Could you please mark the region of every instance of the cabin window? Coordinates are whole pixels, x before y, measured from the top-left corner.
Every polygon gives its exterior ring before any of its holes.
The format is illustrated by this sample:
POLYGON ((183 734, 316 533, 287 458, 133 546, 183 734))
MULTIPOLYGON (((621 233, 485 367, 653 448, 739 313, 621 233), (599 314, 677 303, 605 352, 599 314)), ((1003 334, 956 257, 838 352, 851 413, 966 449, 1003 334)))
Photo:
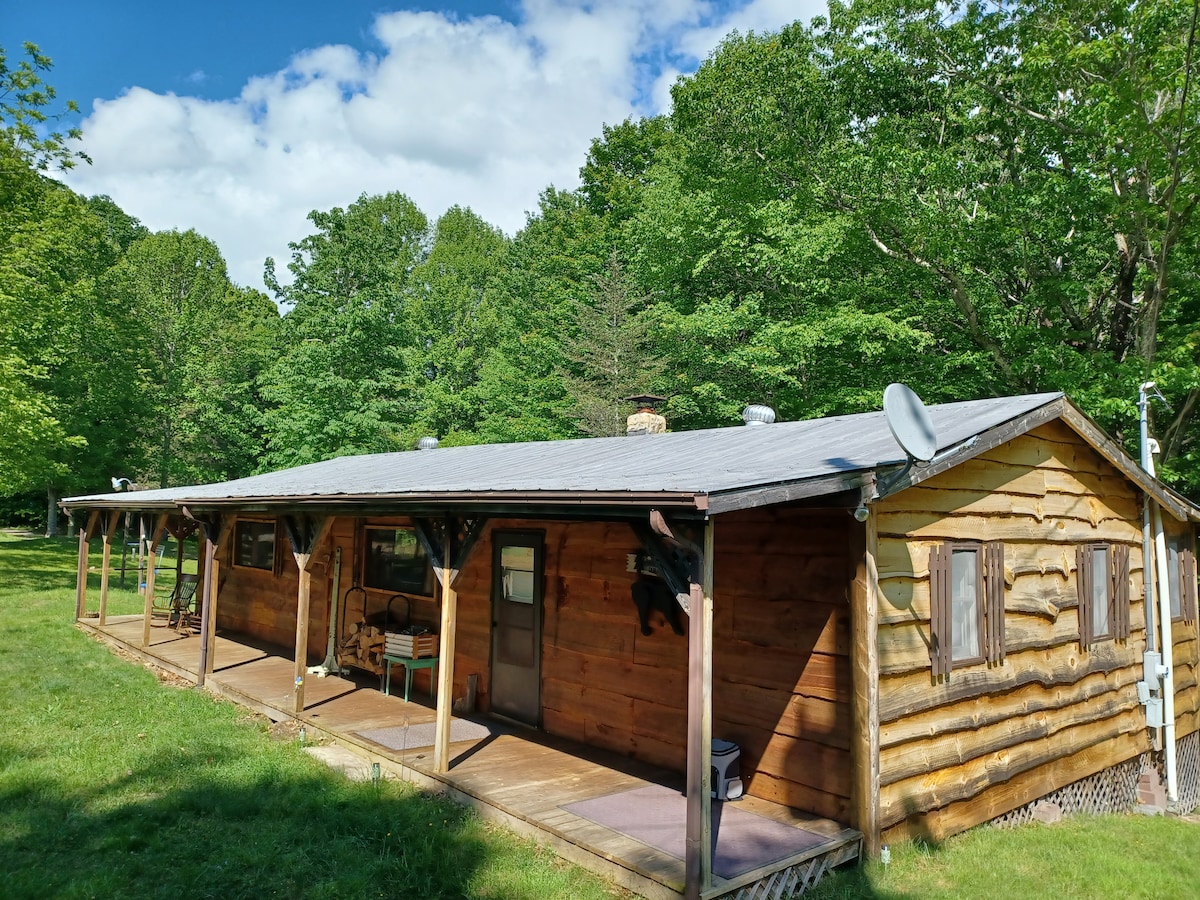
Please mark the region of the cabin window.
POLYGON ((1167 541, 1168 563, 1168 581, 1172 621, 1194 621, 1196 606, 1196 573, 1194 553, 1186 540, 1179 536, 1170 536, 1167 541))
POLYGON ((234 565, 267 570, 273 570, 275 561, 275 525, 271 522, 239 520, 235 527, 234 565))
POLYGON ((365 534, 367 550, 363 583, 365 587, 428 596, 433 596, 433 572, 424 548, 417 536, 415 527, 390 527, 386 528, 367 528, 365 534))
POLYGON ((935 677, 948 676, 953 668, 985 662, 995 664, 1005 661, 1003 547, 1000 542, 949 542, 932 549, 930 561, 931 601, 931 660, 935 677))
POLYGON ((1089 543, 1077 548, 1076 569, 1080 642, 1085 648, 1107 640, 1127 640, 1129 636, 1129 550, 1127 546, 1102 543, 1089 543))

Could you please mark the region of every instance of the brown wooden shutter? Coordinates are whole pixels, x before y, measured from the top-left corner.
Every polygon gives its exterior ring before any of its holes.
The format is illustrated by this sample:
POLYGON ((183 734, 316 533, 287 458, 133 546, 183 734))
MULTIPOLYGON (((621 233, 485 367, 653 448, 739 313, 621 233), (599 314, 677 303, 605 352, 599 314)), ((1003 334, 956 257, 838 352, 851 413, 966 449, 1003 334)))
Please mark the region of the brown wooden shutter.
POLYGON ((1196 621, 1197 611, 1197 575, 1194 551, 1190 548, 1184 548, 1179 554, 1181 573, 1181 613, 1186 624, 1192 624, 1196 621))
POLYGON ((1111 580, 1110 591, 1112 618, 1112 627, 1114 638, 1119 641, 1127 641, 1130 635, 1130 563, 1129 546, 1121 544, 1111 548, 1109 561, 1111 580))
POLYGON ((1005 662, 1005 608, 1004 551, 1002 542, 996 541, 985 544, 983 557, 984 571, 986 638, 984 653, 989 664, 999 664, 1005 662))
POLYGON ((1093 617, 1092 612, 1092 569, 1090 557, 1091 545, 1085 544, 1077 547, 1076 560, 1077 593, 1078 601, 1078 622, 1081 648, 1088 648, 1093 642, 1092 630, 1093 617))
POLYGON ((935 680, 949 675, 950 669, 952 641, 952 629, 950 619, 952 613, 951 592, 951 551, 948 545, 941 544, 931 547, 929 565, 931 601, 930 651, 933 676, 935 680))

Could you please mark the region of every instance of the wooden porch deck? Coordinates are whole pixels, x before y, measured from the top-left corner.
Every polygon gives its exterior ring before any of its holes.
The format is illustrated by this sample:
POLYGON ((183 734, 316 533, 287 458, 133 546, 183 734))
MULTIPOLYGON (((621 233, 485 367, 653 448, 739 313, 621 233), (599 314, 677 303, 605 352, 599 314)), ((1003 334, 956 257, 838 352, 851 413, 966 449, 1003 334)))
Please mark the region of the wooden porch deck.
MULTIPOLYGON (((563 809, 571 803, 656 784, 681 789, 682 777, 664 770, 535 731, 489 722, 489 736, 452 743, 449 773, 434 775, 432 746, 395 750, 360 734, 374 729, 432 724, 436 717, 427 694, 414 690, 411 703, 377 690, 371 678, 311 677, 305 683, 305 709, 301 715, 292 715, 294 661, 229 636, 217 635, 213 650, 214 672, 206 677, 207 688, 276 720, 298 719, 313 737, 324 736, 402 778, 449 795, 490 819, 553 849, 557 854, 648 898, 678 898, 684 887, 684 860, 563 809)), ((783 895, 780 888, 808 886, 827 868, 858 858, 862 834, 841 824, 752 797, 744 797, 735 807, 824 838, 823 843, 727 880, 716 875, 704 897, 770 898, 783 895)), ((109 617, 105 626, 83 619, 79 626, 109 644, 194 682, 199 670, 199 637, 180 635, 165 626, 152 628, 150 647, 142 648, 142 616, 109 617)))

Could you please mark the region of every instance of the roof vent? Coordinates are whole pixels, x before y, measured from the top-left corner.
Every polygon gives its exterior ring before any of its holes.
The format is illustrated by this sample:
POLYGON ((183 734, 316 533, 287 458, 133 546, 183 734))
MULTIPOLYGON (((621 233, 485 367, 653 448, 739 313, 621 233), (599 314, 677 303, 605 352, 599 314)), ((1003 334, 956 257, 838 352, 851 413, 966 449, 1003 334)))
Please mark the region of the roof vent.
POLYGON ((768 406, 757 404, 746 406, 742 413, 742 418, 745 424, 749 426, 767 425, 775 422, 776 414, 774 410, 768 406))
POLYGON ((428 450, 437 449, 439 445, 438 437, 430 436, 425 436, 419 439, 417 446, 419 450, 428 450))

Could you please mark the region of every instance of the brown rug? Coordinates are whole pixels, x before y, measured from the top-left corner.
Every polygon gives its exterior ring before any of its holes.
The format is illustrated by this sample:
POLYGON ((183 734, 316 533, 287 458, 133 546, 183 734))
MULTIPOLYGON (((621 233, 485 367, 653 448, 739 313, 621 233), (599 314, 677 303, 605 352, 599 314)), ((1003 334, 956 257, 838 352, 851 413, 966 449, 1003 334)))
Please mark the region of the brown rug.
MULTIPOLYGON (((735 803, 712 801, 713 872, 720 877, 729 879, 819 845, 827 840, 824 836, 778 822, 736 807, 735 803)), ((677 791, 656 784, 562 806, 567 811, 647 844, 681 860, 685 859, 686 798, 677 791)))

